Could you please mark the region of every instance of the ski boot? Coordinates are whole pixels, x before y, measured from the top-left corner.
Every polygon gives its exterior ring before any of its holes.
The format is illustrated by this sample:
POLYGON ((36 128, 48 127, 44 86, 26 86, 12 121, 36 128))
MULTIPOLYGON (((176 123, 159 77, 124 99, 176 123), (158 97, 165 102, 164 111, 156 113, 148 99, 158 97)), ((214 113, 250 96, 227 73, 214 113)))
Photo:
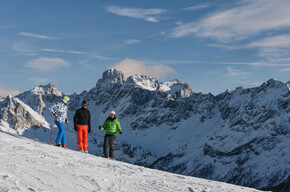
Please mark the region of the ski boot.
POLYGON ((56 145, 57 147, 61 147, 61 144, 57 142, 56 145))

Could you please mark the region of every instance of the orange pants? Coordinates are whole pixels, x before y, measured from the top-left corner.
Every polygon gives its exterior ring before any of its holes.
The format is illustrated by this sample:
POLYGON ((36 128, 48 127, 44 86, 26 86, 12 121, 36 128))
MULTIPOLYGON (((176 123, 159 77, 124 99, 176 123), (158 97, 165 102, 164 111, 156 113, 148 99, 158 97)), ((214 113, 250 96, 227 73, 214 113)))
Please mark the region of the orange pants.
POLYGON ((87 125, 77 125, 78 127, 77 135, 78 137, 78 145, 80 150, 88 150, 88 144, 87 129, 87 125))

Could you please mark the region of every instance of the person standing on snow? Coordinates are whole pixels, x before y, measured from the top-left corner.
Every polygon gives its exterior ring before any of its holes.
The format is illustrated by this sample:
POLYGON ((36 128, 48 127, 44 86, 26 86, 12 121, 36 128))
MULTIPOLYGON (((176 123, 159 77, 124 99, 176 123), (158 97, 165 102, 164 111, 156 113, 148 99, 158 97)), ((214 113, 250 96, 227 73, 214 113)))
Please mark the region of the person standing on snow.
POLYGON ((116 113, 113 111, 111 111, 108 118, 105 121, 103 125, 104 126, 99 126, 99 128, 102 132, 102 130, 106 130, 106 134, 104 138, 103 149, 104 156, 107 158, 110 157, 110 158, 114 160, 114 149, 116 137, 117 131, 121 134, 123 133, 119 122, 115 115, 116 113), (108 155, 108 146, 110 146, 109 157, 108 155))
POLYGON ((88 153, 88 140, 87 133, 90 133, 91 131, 91 118, 90 111, 86 108, 88 107, 88 103, 85 101, 83 101, 82 104, 82 108, 78 109, 75 114, 73 118, 74 123, 74 127, 75 131, 77 131, 78 140, 78 144, 79 148, 82 152, 88 153), (88 129, 87 131, 87 127, 88 125, 88 129))
POLYGON ((67 106, 70 99, 68 96, 64 96, 62 100, 59 102, 53 105, 49 108, 50 112, 54 115, 55 119, 54 121, 57 126, 59 130, 56 140, 56 146, 60 147, 61 146, 65 148, 66 148, 67 143, 65 131, 65 124, 69 125, 68 124, 67 113, 67 106))

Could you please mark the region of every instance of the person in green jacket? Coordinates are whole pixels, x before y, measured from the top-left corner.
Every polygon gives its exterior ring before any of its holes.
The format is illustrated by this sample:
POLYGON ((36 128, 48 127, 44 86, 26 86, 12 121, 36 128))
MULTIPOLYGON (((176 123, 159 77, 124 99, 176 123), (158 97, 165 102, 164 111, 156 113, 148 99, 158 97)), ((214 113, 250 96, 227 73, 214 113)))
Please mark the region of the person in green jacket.
POLYGON ((121 128, 120 123, 116 117, 115 114, 116 114, 115 111, 111 111, 108 118, 105 121, 103 125, 104 126, 99 126, 99 128, 101 131, 106 130, 106 134, 104 138, 103 149, 103 153, 106 158, 110 157, 110 158, 114 160, 114 149, 117 132, 119 132, 121 135, 123 132, 121 128), (109 156, 108 155, 108 146, 110 147, 109 156))

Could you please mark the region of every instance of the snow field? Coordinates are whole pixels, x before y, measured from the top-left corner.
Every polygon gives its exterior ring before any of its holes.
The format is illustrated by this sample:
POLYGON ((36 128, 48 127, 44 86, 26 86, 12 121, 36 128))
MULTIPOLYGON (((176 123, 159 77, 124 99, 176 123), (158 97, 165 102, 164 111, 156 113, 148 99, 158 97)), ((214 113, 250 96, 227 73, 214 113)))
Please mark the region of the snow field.
POLYGON ((159 191, 169 191, 220 192, 233 191, 250 192, 259 191, 254 189, 213 181, 169 173, 111 160, 96 156, 82 153, 75 151, 56 147, 28 139, 12 133, 0 131, 0 149, 1 153, 0 164, 0 192, 13 191, 66 191, 122 191, 126 192, 159 191))

